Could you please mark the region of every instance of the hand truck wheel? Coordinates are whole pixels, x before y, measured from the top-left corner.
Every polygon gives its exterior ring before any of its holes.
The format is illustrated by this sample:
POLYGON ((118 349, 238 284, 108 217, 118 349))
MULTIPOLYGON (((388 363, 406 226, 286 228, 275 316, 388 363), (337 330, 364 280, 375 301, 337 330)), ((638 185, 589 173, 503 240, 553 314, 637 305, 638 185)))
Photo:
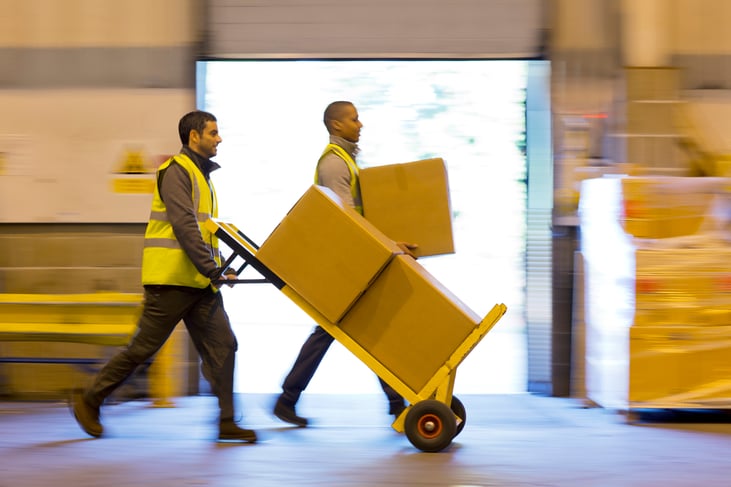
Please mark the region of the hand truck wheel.
POLYGON ((417 448, 426 452, 438 452, 449 446, 456 433, 457 426, 454 412, 445 404, 439 401, 430 399, 413 404, 405 417, 404 431, 410 442, 417 448))

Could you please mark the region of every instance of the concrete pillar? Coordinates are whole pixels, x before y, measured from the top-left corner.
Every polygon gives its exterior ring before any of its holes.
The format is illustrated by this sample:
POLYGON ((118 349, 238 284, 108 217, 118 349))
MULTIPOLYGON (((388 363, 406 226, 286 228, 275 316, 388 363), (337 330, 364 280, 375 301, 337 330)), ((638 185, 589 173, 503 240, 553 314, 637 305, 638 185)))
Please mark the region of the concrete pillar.
POLYGON ((666 0, 622 0, 622 45, 623 59, 626 66, 660 67, 669 66, 672 46, 671 31, 671 21, 674 2, 666 0))

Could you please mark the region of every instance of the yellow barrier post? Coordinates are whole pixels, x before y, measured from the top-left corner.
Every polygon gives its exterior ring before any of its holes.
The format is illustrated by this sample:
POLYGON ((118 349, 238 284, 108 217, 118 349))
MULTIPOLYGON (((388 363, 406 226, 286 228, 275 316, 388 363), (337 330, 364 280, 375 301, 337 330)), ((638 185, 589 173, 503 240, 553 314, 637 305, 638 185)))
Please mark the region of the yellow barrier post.
POLYGON ((179 395, 182 389, 182 375, 181 366, 184 362, 183 356, 186 339, 185 326, 177 326, 170 337, 157 354, 150 368, 150 393, 153 399, 153 407, 168 408, 176 406, 173 398, 179 395))

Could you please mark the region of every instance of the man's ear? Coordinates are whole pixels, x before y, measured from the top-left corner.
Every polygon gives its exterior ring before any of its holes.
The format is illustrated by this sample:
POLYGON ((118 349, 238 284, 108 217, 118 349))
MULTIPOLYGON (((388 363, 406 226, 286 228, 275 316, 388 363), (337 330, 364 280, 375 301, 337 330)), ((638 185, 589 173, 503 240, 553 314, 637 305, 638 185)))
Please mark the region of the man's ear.
POLYGON ((332 120, 331 125, 331 131, 339 133, 341 131, 342 125, 341 121, 337 120, 332 120))
POLYGON ((191 130, 189 134, 189 145, 192 144, 198 144, 200 140, 200 135, 195 129, 191 129, 191 130))

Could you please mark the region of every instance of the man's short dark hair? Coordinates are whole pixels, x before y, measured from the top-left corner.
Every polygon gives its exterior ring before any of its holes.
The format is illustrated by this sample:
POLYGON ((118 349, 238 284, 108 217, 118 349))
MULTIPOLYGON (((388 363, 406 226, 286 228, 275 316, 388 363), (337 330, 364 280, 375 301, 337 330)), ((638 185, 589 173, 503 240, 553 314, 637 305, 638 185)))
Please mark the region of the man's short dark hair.
POLYGON ((180 139, 183 145, 188 146, 190 131, 195 130, 201 134, 203 133, 206 123, 210 121, 216 122, 217 120, 215 116, 211 113, 199 110, 198 110, 187 113, 180 119, 178 129, 180 139))
POLYGON ((323 120, 324 123, 329 132, 331 132, 331 125, 333 121, 341 120, 341 116, 342 117, 346 108, 347 107, 354 106, 352 102, 348 101, 336 101, 329 104, 325 110, 323 120))

